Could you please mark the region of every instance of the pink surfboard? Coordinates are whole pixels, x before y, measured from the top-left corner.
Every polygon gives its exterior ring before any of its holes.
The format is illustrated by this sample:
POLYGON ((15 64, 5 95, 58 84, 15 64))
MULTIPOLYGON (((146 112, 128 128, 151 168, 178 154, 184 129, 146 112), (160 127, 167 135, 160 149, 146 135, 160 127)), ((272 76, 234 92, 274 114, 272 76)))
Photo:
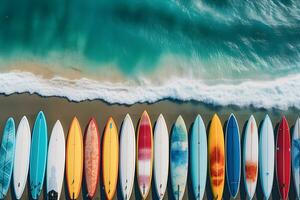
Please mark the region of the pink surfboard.
POLYGON ((151 186, 152 173, 153 153, 153 138, 151 122, 147 112, 145 111, 144 111, 140 120, 138 128, 137 145, 137 170, 138 184, 141 196, 144 200, 147 197, 151 186))
POLYGON ((85 136, 84 149, 84 167, 85 177, 87 189, 87 196, 91 199, 93 198, 95 194, 97 189, 99 173, 100 163, 100 138, 96 121, 93 117, 89 123, 85 136))
POLYGON ((283 117, 278 129, 276 145, 276 171, 278 184, 278 188, 282 199, 285 200, 289 197, 288 196, 290 185, 291 162, 291 148, 290 135, 289 126, 287 121, 285 117, 283 117))

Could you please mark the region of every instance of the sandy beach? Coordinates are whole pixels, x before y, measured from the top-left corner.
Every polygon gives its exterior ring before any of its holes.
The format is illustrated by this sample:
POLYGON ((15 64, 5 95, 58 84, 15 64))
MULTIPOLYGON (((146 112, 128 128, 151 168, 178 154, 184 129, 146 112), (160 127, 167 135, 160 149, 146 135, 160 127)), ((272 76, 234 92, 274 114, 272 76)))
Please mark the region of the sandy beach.
MULTIPOLYGON (((120 130, 122 122, 126 114, 129 113, 133 121, 135 128, 137 127, 139 118, 144 110, 147 110, 151 119, 153 126, 161 112, 166 120, 169 131, 169 133, 179 114, 182 115, 189 131, 197 113, 201 115, 207 127, 214 113, 218 114, 224 126, 231 112, 235 114, 239 123, 240 132, 243 133, 243 128, 251 114, 253 114, 259 126, 262 121, 265 114, 269 114, 274 127, 277 126, 283 114, 287 117, 290 127, 293 126, 300 110, 292 109, 282 111, 275 109, 268 110, 249 107, 242 108, 234 106, 229 106, 225 107, 209 105, 195 102, 178 102, 170 100, 165 100, 152 104, 135 104, 131 106, 127 106, 115 104, 111 105, 99 100, 78 102, 71 102, 66 99, 57 97, 41 97, 37 95, 25 94, 15 94, 8 96, 0 95, 1 112, 0 119, 0 127, 2 131, 8 117, 14 117, 17 126, 23 114, 27 116, 32 129, 37 113, 41 110, 45 112, 48 126, 48 138, 50 138, 52 128, 56 120, 60 120, 63 126, 66 136, 73 117, 77 116, 83 131, 86 127, 91 117, 95 117, 98 123, 99 131, 102 135, 108 117, 112 116, 120 130)), ((275 176, 272 194, 273 199, 278 199, 278 195, 275 176)), ((185 192, 185 199, 192 199, 190 190, 191 186, 189 182, 185 192)), ((102 186, 99 186, 96 195, 96 199, 103 199, 105 194, 101 191, 102 186)), ((209 180, 207 180, 206 193, 205 198, 211 199, 209 180)), ((241 180, 239 199, 245 199, 242 180, 241 180)), ((140 199, 135 197, 140 194, 136 184, 131 199, 140 199)), ((65 199, 69 196, 66 190, 66 185, 64 184, 61 199, 65 199)), ((28 199, 29 195, 28 187, 29 181, 27 187, 23 195, 23 199, 28 199)), ((171 193, 169 188, 164 198, 167 199, 171 193)), ((256 195, 262 194, 258 184, 256 195)), ((293 188, 291 188, 290 196, 293 200, 293 188)), ((12 196, 11 189, 8 193, 8 199, 12 196)), ((225 199, 228 195, 225 183, 225 199)), ((147 199, 152 199, 152 194, 150 193, 147 199)), ((261 199, 263 196, 256 196, 256 199, 261 199)), ((83 191, 81 198, 86 197, 83 191)), ((118 198, 116 193, 115 199, 118 198)))
MULTIPOLYGON (((6 122, 9 117, 14 118, 16 130, 23 116, 27 117, 32 132, 36 117, 41 110, 46 115, 48 142, 54 125, 59 119, 63 127, 66 141, 71 123, 75 116, 79 120, 83 136, 91 117, 96 119, 102 142, 104 129, 109 118, 113 117, 119 133, 126 114, 130 115, 136 131, 142 113, 146 110, 150 117, 153 129, 160 114, 163 114, 170 136, 173 126, 180 114, 184 120, 189 136, 189 147, 192 146, 190 137, 193 123, 197 115, 201 115, 206 127, 206 133, 208 137, 212 116, 217 113, 221 121, 225 138, 227 120, 233 112, 239 124, 241 154, 251 155, 251 160, 241 157, 241 178, 236 199, 248 199, 244 181, 244 168, 247 168, 247 180, 255 180, 257 165, 254 159, 253 145, 243 149, 245 130, 248 118, 253 114, 259 130, 266 115, 270 116, 274 130, 274 137, 276 142, 277 130, 283 116, 287 119, 292 137, 294 124, 300 115, 300 0, 278 1, 227 1, 205 0, 200 1, 148 0, 144 1, 100 0, 64 0, 60 1, 46 0, 23 0, 16 3, 10 0, 2 0, 0 10, 0 139, 6 122), (242 168, 244 159, 246 164, 242 168)), ((6 165, 0 166, 0 198, 3 194, 7 200, 14 199, 13 182, 6 196, 7 177, 6 172, 13 167, 10 163, 12 154, 2 153, 0 157, 6 165)), ((213 176, 212 184, 220 186, 222 172, 226 166, 211 165, 212 173, 208 171, 204 199, 213 200, 209 174, 213 176)), ((187 149, 186 143, 172 142, 179 150, 171 156, 177 158, 175 167, 171 167, 181 172, 172 179, 185 175, 185 166, 181 168, 180 163, 186 164, 186 158, 179 153, 187 149)), ((219 145, 209 147, 208 159, 211 163, 222 164, 223 158, 219 143, 220 133, 212 141, 219 145)), ((300 153, 296 151, 300 139, 293 141, 293 149, 279 147, 275 150, 279 156, 289 154, 293 150, 293 169, 297 169, 298 158, 300 153)), ((285 179, 287 174, 281 172, 288 168, 283 166, 278 177, 275 169, 271 199, 280 199, 277 177, 285 179)), ((31 199, 31 192, 36 189, 40 190, 40 179, 32 177, 32 186, 37 186, 30 191, 29 172, 27 183, 22 199, 31 199)), ((32 156, 32 174, 39 176, 40 161, 46 153, 38 147, 37 160, 32 156)), ((193 195, 190 173, 189 173, 183 200, 196 199, 193 195)), ((263 141, 258 152, 268 152, 261 159, 269 167, 271 152, 263 148, 272 143, 263 141)), ((102 166, 95 199, 106 199, 101 175, 102 166)), ((291 170, 289 199, 295 200, 297 195, 291 170)), ((254 199, 264 199, 258 170, 258 179, 254 199)), ((171 187, 171 178, 169 173, 167 190, 163 199, 174 199, 171 187)), ((131 199, 141 199, 136 177, 131 199)), ((70 199, 65 177, 60 199, 70 199)), ((10 152, 11 139, 3 139, 2 152, 10 152)), ((152 185, 147 200, 156 199, 154 180, 152 176, 152 185)), ((84 176, 79 199, 87 199, 84 176)), ((42 192, 38 199, 47 199, 46 190, 47 180, 44 180, 42 192)), ((228 158, 232 158, 234 165, 237 157, 230 154, 238 148, 227 148, 228 158)), ((227 183, 225 179, 223 199, 230 199, 227 183)), ((228 179, 230 185, 236 185, 236 170, 228 179)), ((280 182, 280 191, 286 195, 286 180, 280 182)), ((59 176, 55 167, 51 168, 51 180, 59 176)), ((119 186, 113 199, 121 199, 121 192, 119 186)), ((262 171, 262 177, 271 177, 272 171, 262 171)), ((176 183, 179 196, 183 193, 183 186, 176 183)), ((74 172, 78 168, 70 152, 68 158, 72 158, 74 172)), ((257 145, 255 135, 249 140, 249 144, 257 145)), ((148 160, 149 150, 139 152, 148 160)), ((286 156, 282 157, 282 163, 277 155, 279 166, 286 162, 286 156)), ((23 165, 17 157, 20 169, 14 171, 22 171, 23 165)), ((231 160, 227 159, 228 169, 235 169, 230 166, 231 160)), ((103 171, 112 176, 111 170, 103 171)), ((42 147, 46 142, 38 140, 42 147)), ((108 147, 116 147, 116 141, 108 147)), ((63 146, 59 143, 51 149, 63 146)), ((121 167, 127 171, 133 167, 121 167)), ((69 178, 74 187, 77 183, 69 178)), ((22 148, 16 155, 26 151, 22 148)), ((73 150, 82 150, 74 145, 73 150)), ((200 155, 197 164, 202 164, 200 155)), ((300 177, 295 177, 295 182, 300 181, 300 177)), ((287 142, 285 136, 280 142, 287 142)), ((213 198, 220 199, 220 193, 213 198)), ((238 147, 228 143, 228 147, 238 147)), ((16 181, 20 188, 22 182, 16 181)), ((166 172, 166 168, 157 171, 166 172)), ((53 192, 60 192, 54 187, 53 192)), ((191 155, 189 160, 197 156, 191 155)), ((255 187, 251 184, 250 191, 255 187)), ((266 141, 273 135, 268 135, 266 141)), ((297 192, 300 187, 297 182, 297 192)), ((267 130, 272 131, 268 125, 267 130)))

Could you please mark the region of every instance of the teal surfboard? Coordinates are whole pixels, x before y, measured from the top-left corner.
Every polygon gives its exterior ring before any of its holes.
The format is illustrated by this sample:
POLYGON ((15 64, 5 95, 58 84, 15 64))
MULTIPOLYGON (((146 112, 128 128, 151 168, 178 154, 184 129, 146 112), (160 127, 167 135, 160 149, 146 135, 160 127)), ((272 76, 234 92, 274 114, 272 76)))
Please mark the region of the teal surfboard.
POLYGON ((4 199, 6 195, 9 188, 12 174, 14 157, 15 147, 15 124, 13 118, 9 118, 6 123, 5 125, 4 132, 2 138, 0 152, 0 199, 4 199))
POLYGON ((192 129, 190 140, 190 168, 191 172, 190 174, 192 185, 194 195, 195 199, 199 200, 202 199, 205 191, 205 188, 207 176, 207 139, 205 126, 203 121, 200 115, 198 115, 195 120, 192 129))
POLYGON ((38 198, 43 187, 43 183, 45 174, 47 155, 47 126, 45 117, 43 112, 41 111, 40 111, 37 117, 35 122, 32 136, 32 140, 30 156, 30 189, 31 195, 33 199, 38 199, 38 198))
POLYGON ((171 170, 170 168, 172 190, 175 200, 181 200, 183 197, 185 191, 187 178, 188 166, 188 138, 187 131, 184 120, 181 116, 179 116, 173 128, 170 145, 171 143, 170 150, 170 164, 171 170))

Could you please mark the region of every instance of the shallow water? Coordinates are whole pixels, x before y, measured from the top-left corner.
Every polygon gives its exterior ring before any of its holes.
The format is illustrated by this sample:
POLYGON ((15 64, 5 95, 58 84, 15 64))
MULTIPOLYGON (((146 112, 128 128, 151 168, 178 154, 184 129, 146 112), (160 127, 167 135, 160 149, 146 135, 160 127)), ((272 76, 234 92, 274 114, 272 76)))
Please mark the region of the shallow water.
MULTIPOLYGON (((130 100, 111 101, 121 103, 150 102, 166 98, 181 100, 194 100, 221 105, 225 104, 252 105, 259 107, 275 107, 284 108, 292 106, 299 107, 300 98, 292 92, 300 89, 299 81, 300 63, 300 5, 298 0, 273 0, 247 1, 229 0, 218 2, 211 0, 168 0, 164 1, 154 0, 103 1, 91 0, 84 1, 76 0, 48 0, 44 1, 28 0, 11 1, 4 0, 0 8, 0 66, 3 70, 14 66, 22 70, 22 63, 28 63, 55 71, 56 75, 69 78, 63 70, 77 70, 81 77, 99 76, 96 86, 108 88, 99 95, 82 95, 81 99, 104 99, 110 103, 109 97, 120 98, 109 91, 117 87, 125 91, 128 83, 134 90, 138 87, 147 87, 142 98, 129 93, 130 100), (265 88, 246 86, 251 89, 251 93, 243 92, 246 88, 239 84, 246 82, 255 83, 267 80, 265 88), (277 79, 289 79, 289 84, 282 86, 277 79), (205 98, 201 90, 210 90, 209 96, 215 96, 205 98), (111 89, 99 79, 106 78, 110 83, 111 89), (267 103, 253 101, 268 96, 267 103), (171 92, 163 92, 157 89, 157 85, 162 87, 171 92), (210 85, 221 87, 220 92, 216 92, 210 85), (121 80, 114 79, 116 73, 122 76, 121 80), (230 97, 223 97, 223 87, 230 97), (278 84, 279 89, 273 87, 278 84), (232 90, 233 85, 238 88, 232 90), (182 95, 190 91, 189 95, 182 95), (288 97, 287 101, 282 97, 288 97)), ((34 87, 27 87, 27 91, 41 93, 34 87)), ((60 95, 58 88, 46 95, 60 95)), ((9 90, 16 92, 20 90, 18 84, 9 90)), ((75 100, 73 93, 68 95, 68 99, 75 100)), ((62 86, 69 83, 61 81, 62 86)), ((0 88, 0 92, 8 92, 0 88)), ((58 86, 53 84, 46 87, 58 86)))

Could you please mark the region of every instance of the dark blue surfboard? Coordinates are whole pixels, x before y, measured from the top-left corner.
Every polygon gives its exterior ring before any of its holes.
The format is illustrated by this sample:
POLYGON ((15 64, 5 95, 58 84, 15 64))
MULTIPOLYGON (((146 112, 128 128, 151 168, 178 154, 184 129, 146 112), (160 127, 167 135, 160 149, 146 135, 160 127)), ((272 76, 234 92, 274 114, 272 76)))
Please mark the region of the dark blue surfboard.
POLYGON ((227 123, 225 140, 226 156, 226 171, 227 183, 228 187, 231 197, 235 198, 237 196, 239 188, 240 183, 241 171, 241 151, 240 142, 239 129, 237 121, 234 115, 235 114, 231 114, 229 118, 227 123))

